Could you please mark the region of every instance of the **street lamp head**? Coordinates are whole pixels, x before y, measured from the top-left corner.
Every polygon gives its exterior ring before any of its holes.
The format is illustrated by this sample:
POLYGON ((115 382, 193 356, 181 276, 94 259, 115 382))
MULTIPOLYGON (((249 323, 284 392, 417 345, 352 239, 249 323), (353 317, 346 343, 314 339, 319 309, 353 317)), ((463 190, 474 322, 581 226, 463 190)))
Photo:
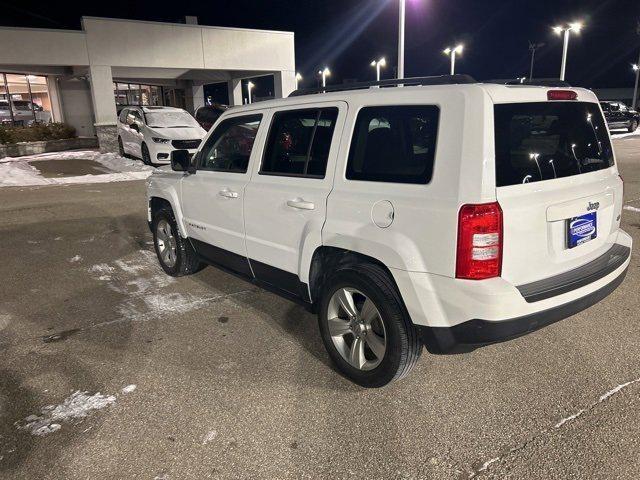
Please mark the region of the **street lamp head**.
POLYGON ((581 32, 580 31, 583 27, 583 23, 581 22, 574 22, 569 24, 569 28, 577 33, 581 32))
POLYGON ((252 89, 255 85, 250 81, 249 80, 248 85, 247 83, 249 89, 252 89))
POLYGON ((302 80, 303 77, 302 76, 299 72, 297 72, 295 77, 298 81, 302 80))
POLYGON ((457 53, 461 53, 463 50, 464 46, 461 44, 460 44, 455 47, 455 52, 457 53))
POLYGON ((448 47, 443 50, 443 54, 450 55, 452 51, 452 49, 448 47))
POLYGON ((562 26, 554 26, 553 29, 554 32, 559 35, 563 33, 564 29, 562 26))
POLYGON ((377 62, 383 67, 386 66, 386 60, 384 57, 382 58, 377 62))
POLYGON ((369 66, 376 67, 377 63, 374 59, 370 64, 371 65, 369 66))
POLYGON ((640 70, 640 66, 637 64, 633 64, 632 67, 633 71, 637 71, 636 72, 640 70))
POLYGON ((328 67, 325 67, 322 73, 326 76, 330 76, 331 74, 331 73, 328 67))

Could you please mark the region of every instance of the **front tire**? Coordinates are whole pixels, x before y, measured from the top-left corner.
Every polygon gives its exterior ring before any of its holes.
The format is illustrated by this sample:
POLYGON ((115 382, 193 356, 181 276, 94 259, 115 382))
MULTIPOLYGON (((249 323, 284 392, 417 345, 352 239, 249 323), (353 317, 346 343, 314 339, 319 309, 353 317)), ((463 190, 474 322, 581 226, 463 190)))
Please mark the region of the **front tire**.
POLYGON ((320 331, 327 352, 338 369, 352 381, 364 387, 381 387, 406 376, 417 362, 422 350, 422 344, 391 279, 384 269, 374 264, 361 264, 336 271, 327 281, 323 290, 318 316, 320 331))
POLYGON ((636 120, 632 120, 628 129, 628 132, 631 133, 635 132, 635 131, 638 127, 638 123, 636 120))
POLYGON ((187 275, 194 273, 201 269, 202 265, 197 254, 188 239, 183 239, 179 234, 176 221, 173 212, 169 206, 161 209, 153 216, 152 229, 154 240, 154 247, 160 264, 163 269, 168 275, 176 277, 187 275))
POLYGON ((143 142, 141 148, 142 160, 145 165, 152 165, 152 162, 150 154, 147 145, 143 142))

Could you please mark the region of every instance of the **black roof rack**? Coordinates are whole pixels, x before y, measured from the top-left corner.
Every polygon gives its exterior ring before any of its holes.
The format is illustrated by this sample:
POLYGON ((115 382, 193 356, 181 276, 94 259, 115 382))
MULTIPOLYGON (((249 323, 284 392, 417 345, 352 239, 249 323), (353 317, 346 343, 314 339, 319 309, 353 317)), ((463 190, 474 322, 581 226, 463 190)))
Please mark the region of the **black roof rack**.
POLYGON ((568 82, 558 79, 551 78, 529 79, 515 78, 513 79, 503 79, 487 80, 482 83, 489 83, 507 85, 522 85, 533 86, 556 87, 572 87, 568 82))
POLYGON ((379 81, 346 83, 338 85, 331 85, 323 87, 296 90, 289 95, 291 97, 322 93, 366 89, 374 87, 395 87, 401 85, 409 86, 422 85, 472 84, 477 82, 474 78, 468 75, 460 74, 449 75, 422 77, 418 77, 399 79, 388 79, 379 81))

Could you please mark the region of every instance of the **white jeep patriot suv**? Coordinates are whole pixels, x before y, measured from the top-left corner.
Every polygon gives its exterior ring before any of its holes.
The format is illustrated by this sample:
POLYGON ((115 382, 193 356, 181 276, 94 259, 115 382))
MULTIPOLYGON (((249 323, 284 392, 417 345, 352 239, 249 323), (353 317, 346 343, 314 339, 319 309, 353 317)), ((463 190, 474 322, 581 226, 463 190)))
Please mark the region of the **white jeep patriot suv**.
POLYGON ((148 179, 149 221, 161 267, 171 276, 194 273, 204 263, 215 264, 309 304, 318 312, 319 328, 326 350, 341 372, 361 386, 378 387, 405 376, 415 364, 424 346, 446 352, 513 338, 579 312, 606 297, 623 281, 630 259, 632 238, 620 228, 624 188, 600 106, 594 93, 582 88, 480 84, 465 76, 448 76, 394 81, 348 85, 348 90, 296 92, 288 98, 229 109, 219 118, 192 159, 185 151, 173 152, 171 169, 159 169, 148 179))

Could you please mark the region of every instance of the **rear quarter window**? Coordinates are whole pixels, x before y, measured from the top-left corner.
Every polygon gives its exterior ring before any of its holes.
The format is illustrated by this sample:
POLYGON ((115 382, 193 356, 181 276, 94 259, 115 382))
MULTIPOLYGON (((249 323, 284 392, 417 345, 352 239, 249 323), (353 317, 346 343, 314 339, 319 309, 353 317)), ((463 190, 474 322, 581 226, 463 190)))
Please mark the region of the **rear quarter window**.
POLYGON ((354 180, 400 183, 428 184, 432 177, 439 118, 439 107, 432 105, 421 105, 419 106, 389 106, 367 107, 360 110, 357 117, 351 144, 346 174, 347 179, 354 180))
POLYGON ((500 104, 495 106, 496 183, 498 187, 548 180, 583 174, 608 168, 614 165, 612 148, 604 120, 596 103, 578 102, 534 102, 532 103, 500 104))

